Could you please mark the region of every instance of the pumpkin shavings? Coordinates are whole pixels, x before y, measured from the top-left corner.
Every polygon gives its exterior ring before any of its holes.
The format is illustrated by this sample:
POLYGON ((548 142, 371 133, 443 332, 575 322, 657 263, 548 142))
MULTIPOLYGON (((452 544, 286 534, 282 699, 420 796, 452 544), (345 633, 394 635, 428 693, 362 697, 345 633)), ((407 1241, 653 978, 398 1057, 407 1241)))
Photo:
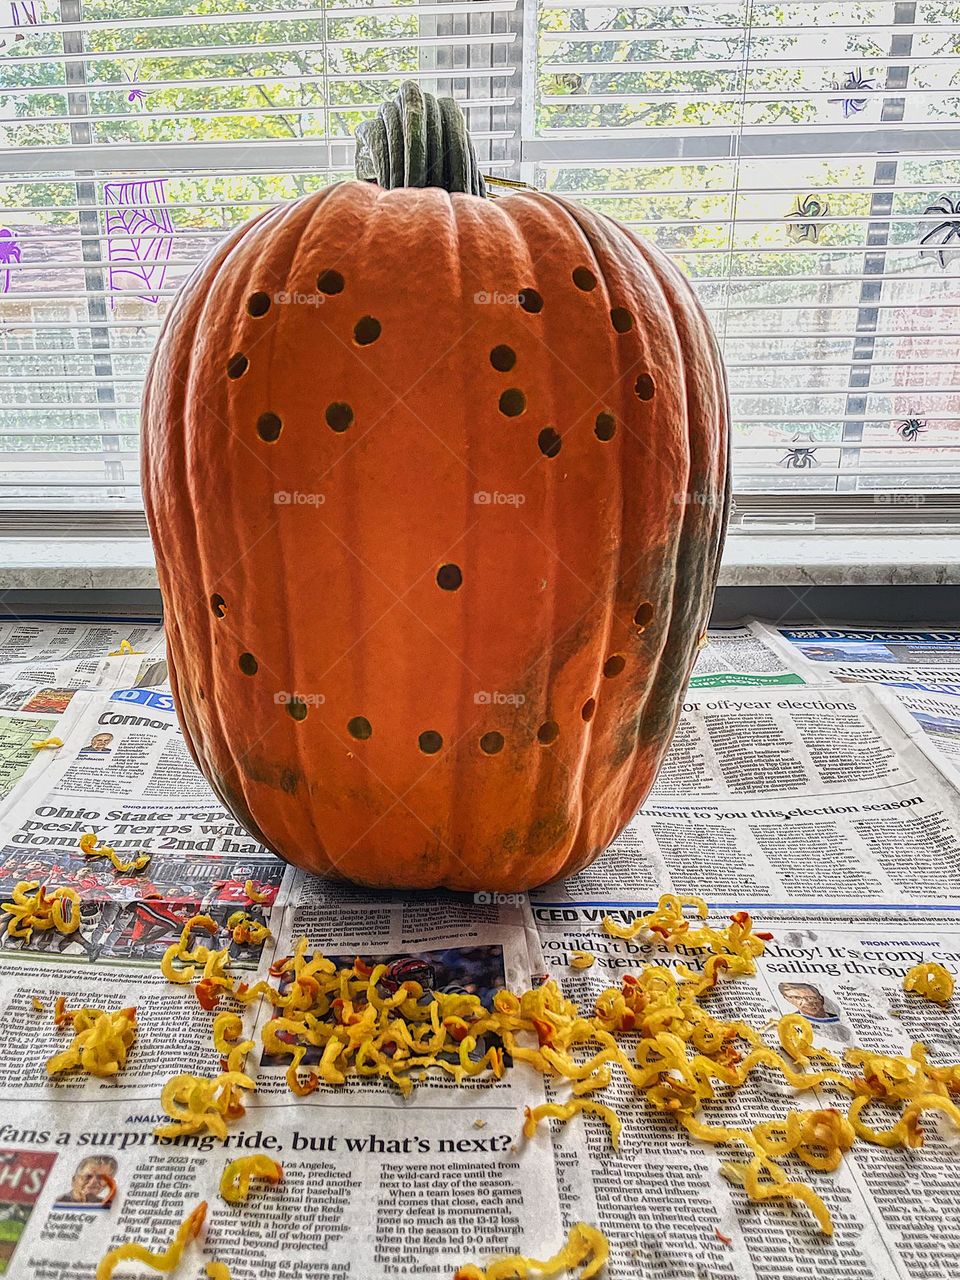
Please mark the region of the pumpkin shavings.
MULTIPOLYGON (((713 1144, 739 1143, 750 1152, 746 1163, 726 1162, 723 1172, 755 1200, 790 1199, 807 1206, 826 1235, 832 1231, 831 1214, 812 1187, 789 1179, 776 1160, 794 1156, 816 1172, 835 1170, 858 1138, 882 1146, 918 1147, 923 1144, 922 1112, 937 1110, 960 1129, 960 1065, 933 1066, 923 1045, 914 1045, 910 1058, 847 1050, 844 1062, 814 1044, 810 1021, 794 1013, 773 1021, 781 1047, 774 1048, 748 1023, 714 1017, 704 1005, 720 982, 754 974, 769 934, 754 931, 750 914, 737 910, 721 928, 707 924, 707 905, 699 898, 665 895, 653 911, 627 927, 605 920, 606 932, 635 939, 643 927, 658 945, 707 954, 696 965, 647 963, 598 995, 590 1012, 565 997, 553 979, 520 994, 500 989, 487 1007, 473 994, 429 991, 385 965, 358 958, 341 968, 300 938, 292 953, 271 962, 267 981, 235 982, 229 974, 229 952, 191 943, 193 929, 218 930, 211 917, 194 916, 164 958, 164 971, 174 982, 189 983, 204 965, 196 993, 203 1003, 227 994, 243 1004, 265 999, 274 1009, 260 1031, 265 1055, 289 1061, 285 1075, 290 1092, 304 1097, 324 1085, 342 1086, 350 1075, 386 1078, 406 1096, 436 1068, 460 1083, 471 1077, 502 1078, 506 1057, 570 1087, 569 1098, 528 1109, 523 1130, 530 1137, 542 1119, 594 1114, 608 1124, 614 1148, 620 1140, 620 1119, 596 1096, 611 1084, 613 1067, 623 1073, 649 1106, 668 1115, 695 1140, 713 1144), (759 1069, 775 1072, 797 1094, 828 1086, 852 1098, 847 1115, 835 1108, 790 1111, 786 1117, 744 1129, 708 1123, 702 1113, 714 1100, 726 1098, 759 1069), (901 1112, 886 1129, 872 1128, 862 1113, 875 1103, 901 1112)), ((164 1107, 177 1123, 165 1132, 226 1132, 226 1120, 242 1112, 240 1091, 254 1086, 242 1068, 254 1042, 243 1039, 243 1020, 233 1012, 214 1018, 214 1041, 226 1073, 215 1080, 176 1076, 164 1090, 164 1107)), ((515 1276, 505 1269, 489 1275, 515 1276)))
POLYGON ((38 1012, 45 1012, 45 1006, 41 1000, 37 996, 33 996, 31 999, 33 1009, 38 1012))
POLYGON ((237 1119, 245 1113, 241 1091, 255 1089, 255 1082, 247 1074, 236 1071, 227 1071, 211 1079, 187 1074, 175 1075, 166 1082, 161 1093, 161 1105, 165 1113, 171 1117, 171 1123, 157 1126, 153 1132, 160 1138, 169 1138, 208 1131, 222 1140, 227 1137, 227 1121, 237 1119))
POLYGON ((232 1276, 228 1265, 220 1261, 211 1261, 206 1264, 205 1271, 208 1280, 232 1280, 232 1276))
POLYGON ((752 1201, 761 1202, 777 1199, 796 1199, 807 1205, 825 1235, 831 1236, 833 1232, 832 1218, 823 1201, 808 1185, 788 1179, 783 1170, 764 1155, 758 1154, 749 1163, 725 1162, 720 1166, 721 1173, 730 1181, 743 1186, 752 1201), (767 1180, 760 1180, 765 1173, 767 1180))
POLYGON ((591 953, 581 950, 577 950, 572 953, 570 957, 570 966, 575 969, 584 970, 593 966, 596 957, 591 953))
POLYGON ((946 1003, 951 999, 955 985, 953 975, 941 964, 932 961, 915 965, 906 974, 903 981, 903 988, 905 992, 917 994, 928 1000, 939 1003, 946 1003))
POLYGON ((791 1013, 781 1018, 777 1025, 778 1037, 783 1048, 793 1061, 804 1069, 808 1068, 811 1059, 816 1058, 827 1062, 835 1066, 839 1065, 839 1059, 832 1052, 813 1046, 813 1029, 811 1023, 799 1013, 791 1013))
POLYGON ((258 890, 255 883, 251 878, 244 882, 244 893, 249 901, 256 904, 263 904, 268 902, 270 898, 269 890, 265 891, 258 890))
POLYGON ((124 862, 113 847, 103 844, 98 844, 98 839, 94 832, 86 832, 80 838, 78 846, 86 858, 106 858, 111 862, 115 870, 122 873, 137 872, 144 869, 152 859, 152 855, 139 851, 130 862, 124 862))
POLYGON ((576 1224, 570 1229, 566 1243, 553 1257, 542 1261, 522 1255, 511 1255, 494 1260, 485 1269, 469 1264, 459 1267, 452 1280, 522 1280, 526 1277, 556 1277, 577 1267, 583 1268, 579 1273, 579 1280, 590 1280, 600 1272, 609 1259, 609 1244, 603 1232, 582 1222, 576 1224))
POLYGON ((231 914, 227 919, 226 926, 234 943, 243 944, 259 945, 272 936, 270 929, 266 924, 251 916, 242 909, 231 914))
POLYGON ((956 1129, 960 1132, 960 1109, 952 1099, 960 1093, 960 1064, 936 1067, 928 1063, 926 1045, 914 1043, 909 1057, 884 1055, 857 1048, 847 1049, 844 1059, 862 1072, 853 1082, 856 1095, 849 1109, 849 1119, 858 1137, 879 1146, 917 1149, 925 1143, 920 1114, 925 1110, 936 1110, 948 1117, 956 1129), (873 1128, 862 1117, 863 1110, 875 1102, 890 1108, 905 1103, 898 1119, 885 1129, 873 1128))
POLYGON ((59 997, 56 1008, 55 1025, 59 1027, 71 1024, 75 1037, 67 1049, 49 1058, 46 1064, 47 1075, 52 1076, 64 1071, 79 1069, 91 1076, 108 1077, 117 1075, 126 1065, 127 1055, 136 1035, 136 1008, 131 1006, 109 1014, 99 1009, 86 1007, 68 1012, 65 1007, 64 997, 59 997))
POLYGON ((852 1148, 856 1134, 848 1117, 833 1108, 811 1111, 791 1111, 785 1119, 756 1124, 751 1132, 767 1157, 795 1155, 814 1170, 832 1171, 839 1167, 843 1154, 852 1148))
POLYGON ((175 1270, 181 1261, 186 1246, 198 1236, 203 1227, 207 1209, 207 1202, 203 1201, 183 1220, 169 1245, 161 1252, 152 1252, 139 1243, 124 1243, 109 1251, 98 1264, 94 1280, 111 1280, 116 1267, 127 1260, 139 1262, 155 1271, 169 1274, 175 1270))
POLYGON ((161 972, 169 981, 185 984, 193 980, 198 963, 206 965, 212 954, 217 955, 204 945, 198 944, 191 950, 190 946, 191 936, 195 929, 203 929, 212 936, 218 932, 219 928, 216 921, 208 915, 199 914, 191 917, 184 923, 179 940, 167 947, 161 960, 161 972), (174 961, 187 961, 182 967, 176 967, 174 961))
POLYGON ((257 1154, 238 1158, 228 1164, 225 1168, 220 1181, 219 1188, 222 1198, 230 1204, 239 1204, 245 1202, 249 1193, 250 1182, 255 1177, 266 1179, 271 1184, 279 1183, 283 1176, 282 1165, 265 1155, 257 1154))
POLYGON ((237 1013, 224 1012, 217 1015, 213 1023, 213 1034, 214 1046, 223 1057, 224 1069, 229 1072, 243 1072, 247 1055, 254 1046, 254 1042, 250 1039, 242 1040, 243 1027, 242 1019, 237 1013))
POLYGON ((80 896, 76 890, 65 885, 49 890, 38 881, 21 881, 14 886, 11 892, 11 901, 0 904, 0 909, 11 917, 7 925, 7 937, 21 938, 29 942, 35 930, 47 930, 53 928, 65 936, 76 932, 80 924, 80 896))
POLYGON ((53 736, 42 739, 38 739, 31 742, 31 748, 37 751, 47 749, 58 749, 63 747, 64 743, 59 737, 53 736))
POLYGON ((619 1139, 622 1126, 617 1114, 607 1105, 580 1098, 576 1098, 564 1104, 545 1103, 533 1108, 525 1107, 524 1136, 529 1138, 533 1136, 540 1121, 546 1118, 555 1118, 565 1122, 575 1115, 584 1112, 598 1115, 609 1126, 612 1146, 616 1151, 619 1147, 619 1139))
POLYGON ((144 651, 136 650, 127 638, 121 641, 118 649, 108 652, 109 657, 125 656, 132 655, 143 654, 144 651))

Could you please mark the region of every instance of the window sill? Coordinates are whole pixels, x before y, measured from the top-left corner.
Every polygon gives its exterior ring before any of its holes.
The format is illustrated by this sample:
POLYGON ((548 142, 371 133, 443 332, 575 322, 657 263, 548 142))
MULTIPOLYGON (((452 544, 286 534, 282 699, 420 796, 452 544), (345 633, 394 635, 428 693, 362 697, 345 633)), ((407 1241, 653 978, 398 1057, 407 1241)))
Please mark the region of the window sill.
MULTIPOLYGON (((780 586, 905 585, 960 585, 960 536, 922 534, 913 536, 893 535, 775 535, 765 534, 731 535, 726 544, 719 585, 741 587, 780 586)), ((5 538, 0 539, 0 590, 91 590, 156 589, 157 581, 152 549, 146 538, 87 538, 31 539, 5 538)))

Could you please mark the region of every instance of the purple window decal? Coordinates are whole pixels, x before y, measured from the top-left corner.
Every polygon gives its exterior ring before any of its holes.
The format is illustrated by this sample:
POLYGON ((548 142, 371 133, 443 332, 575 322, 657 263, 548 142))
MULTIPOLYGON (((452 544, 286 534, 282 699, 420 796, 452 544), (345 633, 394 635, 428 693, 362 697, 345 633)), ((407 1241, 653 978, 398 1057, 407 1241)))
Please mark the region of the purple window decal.
MULTIPOLYGON (((10 25, 14 28, 29 25, 39 25, 40 20, 36 11, 36 0, 10 0, 10 25)), ((11 47, 15 43, 26 38, 18 31, 10 42, 11 47)), ((0 51, 8 47, 8 42, 6 38, 0 38, 0 51)))
POLYGON ((11 267, 21 262, 21 250, 12 231, 5 227, 0 229, 0 295, 9 293, 11 285, 11 267))
POLYGON ((156 304, 165 278, 167 261, 171 254, 173 239, 173 225, 165 201, 165 178, 104 183, 104 193, 109 271, 109 289, 112 294, 134 292, 143 300, 156 304))
POLYGON ((138 72, 136 72, 131 76, 125 69, 123 73, 128 81, 132 86, 127 95, 127 101, 132 104, 135 103, 139 106, 143 105, 146 100, 146 92, 136 84, 138 72))

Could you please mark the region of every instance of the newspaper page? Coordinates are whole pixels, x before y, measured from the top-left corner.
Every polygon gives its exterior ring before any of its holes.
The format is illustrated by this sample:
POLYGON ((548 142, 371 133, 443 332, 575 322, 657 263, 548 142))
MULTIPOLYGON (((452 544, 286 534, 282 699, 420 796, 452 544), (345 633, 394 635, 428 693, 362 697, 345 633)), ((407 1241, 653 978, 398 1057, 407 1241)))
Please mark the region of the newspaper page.
MULTIPOLYGON (((285 1079, 298 1044, 310 1071, 321 1051, 292 1037, 283 1053, 266 1052, 260 1035, 274 1008, 265 998, 236 1006, 254 1046, 244 1063, 257 1085, 223 1141, 207 1132, 160 1138, 162 1087, 177 1073, 213 1078, 223 1065, 193 985, 167 982, 159 963, 190 917, 207 914, 220 929, 239 907, 271 930, 266 940, 230 942, 230 972, 253 986, 297 946, 382 973, 376 990, 386 1000, 411 977, 426 992, 472 994, 488 1005, 499 988, 523 992, 550 978, 588 1015, 598 994, 648 962, 702 969, 704 953, 609 937, 603 916, 628 924, 666 892, 703 894, 718 922, 745 908, 771 933, 757 976, 719 984, 709 1011, 749 1023, 775 1046, 773 1020, 792 1008, 811 1020, 819 1045, 902 1053, 920 1039, 938 1062, 956 1062, 960 1029, 955 1013, 903 993, 903 973, 924 959, 960 970, 960 813, 955 779, 890 688, 815 680, 755 622, 721 629, 701 657, 671 752, 652 795, 629 828, 591 869, 530 895, 383 894, 324 881, 279 863, 224 812, 191 761, 177 723, 161 651, 146 635, 129 645, 149 652, 97 658, 54 723, 63 748, 41 751, 0 802, 0 897, 25 880, 75 888, 82 907, 77 933, 37 932, 29 941, 0 934, 0 1100, 0 1274, 40 1280, 92 1280, 98 1258, 127 1239, 164 1250, 180 1220, 202 1199, 209 1203, 207 1228, 176 1274, 201 1280, 213 1258, 230 1266, 233 1280, 306 1280, 325 1276, 450 1278, 458 1265, 516 1252, 547 1259, 577 1220, 599 1225, 610 1239, 609 1280, 821 1277, 825 1280, 948 1280, 959 1248, 960 1134, 927 1116, 922 1151, 857 1144, 834 1173, 817 1174, 791 1159, 784 1166, 823 1196, 836 1225, 829 1240, 796 1202, 755 1203, 719 1170, 744 1152, 695 1142, 616 1071, 598 1100, 614 1106, 624 1125, 619 1152, 594 1114, 539 1124, 533 1137, 522 1136, 525 1109, 570 1098, 570 1088, 518 1061, 456 1082, 447 1071, 430 1069, 406 1099, 387 1080, 356 1075, 298 1098, 285 1079), (137 1008, 138 1034, 123 1072, 106 1080, 70 1071, 48 1080, 45 1063, 70 1040, 52 1016, 59 997, 70 1007, 137 1008), (217 1192, 228 1161, 258 1152, 283 1162, 283 1185, 254 1191, 249 1206, 231 1207, 217 1192), (149 853, 148 866, 127 873, 79 849, 85 832, 112 846, 124 861, 149 853), (570 964, 575 950, 594 957, 586 970, 570 964)), ((709 1122, 746 1126, 802 1108, 847 1105, 830 1085, 798 1095, 763 1070, 735 1091, 720 1090, 709 1122)), ((470 1062, 500 1045, 481 1042, 470 1062)))
MULTIPOLYGON (((92 687, 117 687, 117 679, 130 674, 130 659, 122 651, 129 647, 138 669, 149 679, 150 659, 162 661, 164 650, 162 630, 157 621, 130 621, 78 620, 67 618, 57 620, 21 619, 0 625, 0 709, 50 715, 63 714, 75 690, 92 687)), ((164 663, 160 683, 167 677, 164 663)))
POLYGON ((949 773, 960 787, 960 684, 947 683, 938 685, 904 682, 889 687, 889 695, 913 720, 927 745, 934 753, 942 768, 949 773))
MULTIPOLYGON (((719 1147, 691 1139, 668 1115, 646 1104, 623 1075, 616 1076, 602 1098, 615 1107, 623 1123, 619 1151, 613 1151, 606 1126, 590 1116, 578 1117, 554 1133, 556 1160, 566 1225, 581 1219, 599 1224, 611 1241, 610 1275, 650 1280, 665 1276, 769 1280, 950 1280, 960 1251, 960 1157, 955 1130, 932 1119, 924 1125, 924 1146, 915 1152, 858 1142, 835 1173, 817 1173, 798 1161, 788 1162, 790 1175, 811 1184, 830 1210, 836 1229, 828 1241, 804 1212, 756 1204, 720 1173, 721 1161, 745 1158, 734 1142, 719 1147)), ((775 929, 754 979, 722 983, 707 1005, 718 1018, 747 1021, 776 1049, 775 1023, 784 1013, 799 1012, 813 1024, 816 1044, 839 1056, 856 1046, 880 1053, 909 1055, 914 1042, 924 1043, 934 1061, 956 1063, 960 1050, 960 1025, 955 1015, 903 992, 902 977, 912 965, 934 959, 956 970, 960 957, 960 923, 954 918, 920 926, 870 923, 858 928, 841 916, 831 921, 812 920, 800 912, 775 929)), ((642 941, 624 942, 602 933, 594 910, 569 902, 562 908, 536 907, 548 971, 560 979, 565 993, 585 1007, 643 963, 701 968, 706 957, 692 949, 665 951, 642 941), (596 956, 590 969, 577 972, 569 958, 580 949, 596 956)), ((798 1095, 767 1072, 757 1073, 733 1093, 722 1094, 704 1109, 707 1123, 741 1129, 780 1118, 796 1107, 846 1109, 845 1095, 829 1084, 798 1095)), ((551 1097, 566 1101, 570 1087, 550 1084, 551 1097)))
POLYGON ((836 626, 788 627, 761 624, 762 631, 772 646, 812 682, 828 680, 856 683, 896 683, 904 679, 935 684, 946 682, 960 685, 960 630, 867 629, 836 626))
POLYGON ((803 684, 805 680, 792 656, 771 644, 765 628, 753 619, 709 628, 706 645, 698 656, 690 684, 691 690, 729 686, 787 686, 803 684))
POLYGON ((888 685, 924 733, 927 746, 938 752, 938 760, 950 771, 957 769, 960 751, 960 630, 857 629, 841 627, 785 628, 752 621, 748 624, 758 638, 811 682, 872 683, 888 685))
POLYGON ((722 908, 759 904, 766 906, 914 910, 960 907, 960 799, 952 781, 917 744, 880 695, 870 687, 820 685, 772 693, 762 690, 689 691, 675 739, 648 801, 602 859, 567 882, 538 891, 536 900, 600 903, 655 899, 658 892, 698 892, 722 908))

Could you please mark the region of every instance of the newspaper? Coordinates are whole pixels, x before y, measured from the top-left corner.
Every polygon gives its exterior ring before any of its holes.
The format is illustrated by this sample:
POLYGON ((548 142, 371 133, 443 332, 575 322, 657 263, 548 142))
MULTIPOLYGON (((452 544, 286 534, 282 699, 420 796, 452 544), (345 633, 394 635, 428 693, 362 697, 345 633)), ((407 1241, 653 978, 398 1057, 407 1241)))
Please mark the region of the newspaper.
POLYGON ((760 630, 774 649, 778 651, 809 680, 831 680, 856 683, 897 683, 906 677, 924 683, 960 683, 960 630, 893 630, 824 626, 813 628, 788 628, 761 624, 760 630))
MULTIPOLYGON (((754 1204, 718 1170, 730 1153, 694 1142, 617 1077, 603 1096, 625 1123, 619 1153, 596 1117, 578 1117, 522 1137, 524 1109, 570 1095, 523 1064, 458 1084, 434 1071, 405 1099, 384 1081, 357 1077, 299 1099, 288 1091, 283 1062, 258 1049, 246 1063, 258 1086, 227 1137, 157 1138, 162 1084, 176 1073, 214 1076, 220 1068, 206 1013, 189 987, 167 983, 158 963, 188 917, 203 912, 222 924, 239 905, 271 927, 267 942, 231 944, 232 971, 252 983, 301 939, 341 963, 381 963, 435 991, 472 991, 487 1003, 501 986, 522 992, 550 977, 588 1011, 601 991, 647 960, 700 967, 705 957, 612 938, 601 927, 605 914, 626 923, 668 891, 703 894, 718 919, 744 907, 773 932, 756 979, 720 985, 712 1010, 760 1028, 794 1008, 813 1021, 820 1044, 904 1051, 920 1039, 938 1062, 960 1061, 958 1015, 903 994, 903 973, 926 958, 960 970, 960 795, 957 772, 922 719, 952 721, 950 692, 846 681, 817 667, 761 622, 716 628, 698 662, 674 743, 652 794, 628 829, 591 869, 529 895, 379 893, 324 881, 278 862, 225 812, 193 765, 176 721, 158 628, 41 622, 7 641, 11 669, 36 671, 71 692, 58 712, 24 712, 31 690, 10 713, 65 743, 61 749, 22 749, 0 804, 0 897, 24 879, 77 888, 83 924, 76 934, 36 933, 28 946, 4 934, 0 952, 0 1276, 92 1280, 98 1258, 124 1239, 163 1249, 184 1215, 202 1198, 210 1202, 207 1231, 177 1273, 198 1280, 213 1257, 229 1265, 235 1280, 451 1276, 458 1265, 516 1251, 546 1259, 578 1219, 599 1225, 611 1240, 610 1280, 815 1277, 914 1280, 951 1276, 960 1245, 960 1135, 931 1120, 922 1152, 857 1145, 834 1175, 798 1170, 824 1198, 837 1224, 829 1242, 796 1204, 754 1204), (139 1033, 125 1071, 106 1081, 70 1073, 49 1082, 44 1062, 65 1044, 50 1015, 55 998, 111 1010, 136 1004, 139 1033), (218 1197, 218 1180, 228 1160, 261 1151, 282 1161, 285 1181, 238 1210, 218 1197), (79 851, 81 834, 92 831, 122 856, 151 853, 144 871, 124 873, 79 851), (596 957, 585 971, 569 965, 575 949, 596 957), (243 887, 251 879, 265 902, 252 905, 243 887), (125 639, 141 653, 107 657, 125 639)), ((737 1124, 783 1116, 792 1106, 835 1106, 829 1088, 796 1098, 760 1072, 710 1114, 711 1122, 737 1124)), ((245 1010, 246 1030, 255 1041, 272 1009, 256 1002, 245 1010)), ((0 718, 0 761, 19 733, 0 718)), ((899 685, 922 684, 914 667, 901 663, 899 685)))

